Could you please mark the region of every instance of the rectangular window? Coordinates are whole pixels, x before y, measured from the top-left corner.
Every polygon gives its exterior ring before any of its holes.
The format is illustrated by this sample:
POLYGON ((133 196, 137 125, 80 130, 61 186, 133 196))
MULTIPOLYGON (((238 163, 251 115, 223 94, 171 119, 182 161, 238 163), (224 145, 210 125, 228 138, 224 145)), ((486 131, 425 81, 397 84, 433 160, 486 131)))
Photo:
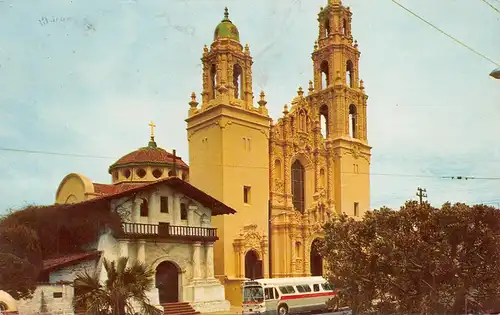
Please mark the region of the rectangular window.
POLYGON ((244 186, 243 189, 244 199, 244 203, 246 204, 250 204, 251 200, 251 187, 249 186, 244 186))
POLYGON ((168 201, 168 197, 161 196, 160 199, 160 212, 163 213, 167 213, 169 212, 168 201))
POLYGON ((274 288, 265 288, 265 299, 268 300, 274 300, 274 288))
POLYGON ((180 204, 181 210, 181 220, 187 220, 187 209, 186 204, 182 203, 180 204))
POLYGON ((63 297, 63 293, 61 292, 53 292, 53 298, 61 298, 63 297))
POLYGON ((313 287, 314 292, 319 292, 320 291, 319 286, 319 284, 314 284, 313 287))
POLYGON ((354 216, 358 216, 359 214, 359 204, 360 203, 356 202, 354 204, 354 216))
POLYGON ((146 199, 142 199, 142 202, 140 206, 140 216, 144 217, 148 217, 149 208, 148 203, 146 199))

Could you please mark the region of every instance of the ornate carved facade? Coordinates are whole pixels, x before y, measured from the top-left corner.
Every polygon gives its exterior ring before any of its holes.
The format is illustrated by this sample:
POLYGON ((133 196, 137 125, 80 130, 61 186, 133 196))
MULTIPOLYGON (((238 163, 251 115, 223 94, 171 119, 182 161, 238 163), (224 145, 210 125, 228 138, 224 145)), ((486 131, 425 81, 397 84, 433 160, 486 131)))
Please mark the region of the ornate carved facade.
POLYGON ((252 60, 248 45, 242 46, 239 40, 239 32, 229 19, 227 9, 223 21, 215 29, 214 42, 203 50, 203 89, 200 107, 193 92, 187 121, 190 156, 190 181, 196 186, 235 208, 238 213, 212 222, 218 229, 220 239, 215 245, 215 274, 226 284, 226 297, 234 304, 241 303, 241 279, 262 276, 283 277, 315 275, 323 272, 323 264, 315 246, 322 237, 322 226, 332 216, 342 212, 358 218, 369 208, 369 194, 370 148, 367 143, 366 96, 363 83, 359 78, 359 49, 351 34, 351 12, 337 0, 329 0, 328 5, 319 12, 319 36, 312 53, 314 75, 307 92, 300 88, 291 103, 284 106, 283 116, 274 123, 268 115, 264 93, 260 92, 260 100, 254 105, 251 68, 252 60))
POLYGON ((360 217, 369 207, 369 178, 370 148, 367 143, 366 107, 368 98, 364 92, 363 81, 358 81, 359 57, 358 45, 353 41, 351 33, 351 12, 338 1, 330 1, 329 5, 319 12, 319 37, 312 54, 314 77, 314 82, 310 81, 307 96, 300 87, 290 106, 284 105, 283 116, 271 126, 270 147, 270 160, 271 174, 270 197, 272 206, 273 240, 291 243, 290 250, 282 251, 278 245, 272 254, 273 261, 285 262, 273 268, 273 275, 280 276, 311 275, 311 245, 315 238, 321 237, 321 227, 331 216, 342 212, 355 217, 360 217))

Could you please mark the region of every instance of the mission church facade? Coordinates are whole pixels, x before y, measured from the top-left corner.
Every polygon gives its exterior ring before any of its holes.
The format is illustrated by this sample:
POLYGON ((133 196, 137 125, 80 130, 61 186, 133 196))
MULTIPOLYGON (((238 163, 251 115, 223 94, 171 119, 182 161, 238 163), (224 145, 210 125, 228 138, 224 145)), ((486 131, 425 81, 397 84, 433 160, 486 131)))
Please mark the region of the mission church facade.
POLYGON ((319 11, 319 33, 312 55, 314 77, 305 91, 300 87, 290 104, 284 106, 282 117, 274 122, 268 114, 264 92, 260 93, 259 100, 255 102, 252 87, 252 59, 248 45, 242 46, 238 30, 229 18, 228 10, 215 30, 213 44, 203 49, 203 88, 200 101, 192 94, 186 121, 189 146, 189 166, 173 153, 157 147, 153 132, 148 146, 129 153, 109 167, 112 184, 98 184, 79 174, 70 174, 63 179, 56 193, 56 203, 83 203, 96 199, 117 200, 138 191, 144 192, 140 198, 130 204, 131 217, 124 224, 124 237, 117 239, 113 256, 123 255, 153 263, 157 269, 157 282, 151 296, 155 303, 182 301, 194 303, 197 310, 227 309, 226 300, 235 305, 241 304, 241 283, 246 278, 322 275, 325 268, 315 245, 323 238, 322 225, 333 215, 343 213, 359 219, 370 206, 370 147, 367 141, 367 96, 358 72, 360 53, 351 33, 351 11, 338 0, 328 0, 328 5, 319 11), (176 289, 167 292, 159 286, 161 267, 165 273, 179 273, 176 289), (166 245, 158 245, 160 230, 183 241, 180 249, 168 251, 173 239, 166 240, 166 245), (204 287, 206 292, 199 296, 199 287, 204 287), (158 246, 165 249, 150 252, 158 246), (183 288, 187 283, 192 289, 183 288))
POLYGON ((202 59, 203 67, 203 88, 199 105, 193 92, 187 123, 189 147, 190 183, 236 209, 237 215, 214 218, 212 224, 217 227, 220 239, 214 246, 216 275, 226 286, 226 298, 234 304, 241 300, 240 282, 244 278, 309 276, 323 274, 323 264, 314 244, 322 238, 322 226, 332 215, 343 213, 353 217, 360 217, 369 209, 370 191, 369 173, 371 148, 367 141, 367 96, 358 74, 360 53, 351 33, 351 11, 338 0, 330 0, 318 15, 319 35, 312 54, 314 80, 309 82, 307 95, 301 87, 289 106, 284 105, 283 114, 275 123, 268 115, 264 92, 260 93, 256 108, 252 86, 252 59, 248 45, 242 47, 238 30, 229 18, 226 8, 224 20, 216 27, 213 44, 204 48, 202 59))

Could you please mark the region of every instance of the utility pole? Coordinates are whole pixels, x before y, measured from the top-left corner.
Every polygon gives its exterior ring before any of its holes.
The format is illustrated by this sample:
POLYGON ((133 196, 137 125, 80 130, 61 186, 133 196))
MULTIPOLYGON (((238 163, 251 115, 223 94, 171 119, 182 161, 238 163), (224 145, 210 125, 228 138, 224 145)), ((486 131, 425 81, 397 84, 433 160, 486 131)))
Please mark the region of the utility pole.
POLYGON ((426 189, 423 189, 419 187, 418 186, 416 196, 420 197, 419 198, 420 204, 424 203, 423 202, 423 198, 427 198, 426 189))

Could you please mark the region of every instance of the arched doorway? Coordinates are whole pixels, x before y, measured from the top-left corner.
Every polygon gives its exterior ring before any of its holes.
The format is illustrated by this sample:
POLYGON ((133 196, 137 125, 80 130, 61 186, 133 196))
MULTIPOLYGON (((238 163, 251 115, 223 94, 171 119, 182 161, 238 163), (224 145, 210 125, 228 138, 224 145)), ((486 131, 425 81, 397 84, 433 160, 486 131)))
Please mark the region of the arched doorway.
POLYGON ((262 262, 262 260, 259 260, 258 254, 255 250, 251 250, 246 253, 245 258, 245 277, 251 279, 258 279, 263 278, 262 267, 263 267, 262 262))
POLYGON ((312 242, 311 246, 310 257, 310 271, 312 276, 322 276, 323 274, 323 260, 321 255, 319 251, 319 249, 321 245, 321 241, 320 239, 316 239, 312 242))
POLYGON ((177 266, 172 262, 168 261, 164 261, 157 266, 156 271, 155 282, 158 289, 159 297, 160 304, 168 303, 179 302, 179 279, 180 271, 177 266))

